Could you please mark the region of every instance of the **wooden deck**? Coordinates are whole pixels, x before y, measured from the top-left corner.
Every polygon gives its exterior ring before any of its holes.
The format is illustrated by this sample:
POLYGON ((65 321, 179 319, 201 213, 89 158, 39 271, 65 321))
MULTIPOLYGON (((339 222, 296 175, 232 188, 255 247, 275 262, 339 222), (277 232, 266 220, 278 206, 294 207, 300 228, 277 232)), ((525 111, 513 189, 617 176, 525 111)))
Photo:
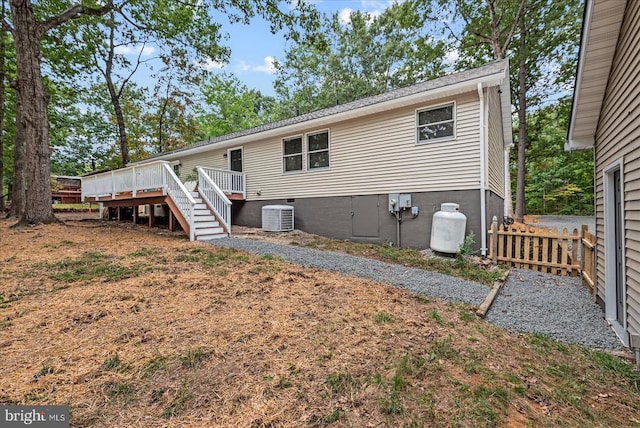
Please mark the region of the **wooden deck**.
MULTIPOLYGON (((112 196, 96 197, 86 197, 84 201, 94 203, 102 203, 104 208, 108 210, 107 216, 108 220, 114 218, 122 222, 126 216, 125 211, 126 208, 132 208, 132 222, 137 225, 141 216, 137 208, 140 206, 148 206, 148 214, 141 217, 148 216, 148 227, 156 227, 156 222, 155 205, 167 205, 169 230, 173 232, 177 229, 177 224, 181 225, 182 230, 188 233, 188 224, 178 209, 168 195, 164 195, 162 190, 150 190, 148 191, 137 191, 135 198, 132 192, 124 192, 117 194, 114 199, 112 196)), ((231 201, 244 201, 243 194, 226 194, 231 201)))

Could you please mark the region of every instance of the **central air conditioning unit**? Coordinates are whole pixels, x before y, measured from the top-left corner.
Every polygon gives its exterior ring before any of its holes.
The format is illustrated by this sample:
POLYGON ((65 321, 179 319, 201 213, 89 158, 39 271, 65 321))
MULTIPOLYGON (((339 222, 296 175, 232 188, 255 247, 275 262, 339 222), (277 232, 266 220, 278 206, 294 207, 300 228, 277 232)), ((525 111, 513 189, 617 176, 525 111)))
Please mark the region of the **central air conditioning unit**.
POLYGON ((294 228, 294 207, 286 205, 267 205, 262 207, 262 229, 265 231, 279 232, 286 231, 292 231, 294 228))

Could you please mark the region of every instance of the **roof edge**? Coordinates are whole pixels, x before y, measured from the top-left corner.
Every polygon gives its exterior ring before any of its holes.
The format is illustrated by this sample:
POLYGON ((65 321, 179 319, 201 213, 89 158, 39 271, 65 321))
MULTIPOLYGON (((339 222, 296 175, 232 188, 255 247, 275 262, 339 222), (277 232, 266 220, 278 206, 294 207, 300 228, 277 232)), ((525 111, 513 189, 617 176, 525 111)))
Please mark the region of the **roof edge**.
MULTIPOLYGON (((343 111, 330 112, 337 107, 330 107, 300 116, 271 123, 271 128, 260 130, 264 125, 235 133, 219 137, 213 141, 206 141, 169 152, 158 154, 137 162, 131 163, 131 165, 148 163, 153 161, 171 159, 179 155, 193 155, 214 149, 221 149, 281 134, 294 133, 300 128, 310 128, 323 126, 335 122, 338 116, 343 121, 394 108, 399 108, 404 104, 416 103, 424 99, 445 97, 468 91, 475 91, 479 82, 483 87, 498 86, 509 85, 509 69, 508 60, 502 60, 489 63, 479 67, 447 75, 417 84, 351 102, 356 103, 366 100, 374 101, 370 104, 343 111), (376 100, 396 91, 400 91, 446 79, 465 74, 471 75, 464 80, 388 99, 376 100), (477 76, 473 75, 473 71, 478 71, 489 68, 485 73, 477 76), (489 66, 493 66, 497 69, 492 71, 489 66), (312 116, 303 120, 304 116, 312 116)), ((510 91, 506 90, 506 95, 509 99, 509 121, 511 117, 510 108, 510 91)))

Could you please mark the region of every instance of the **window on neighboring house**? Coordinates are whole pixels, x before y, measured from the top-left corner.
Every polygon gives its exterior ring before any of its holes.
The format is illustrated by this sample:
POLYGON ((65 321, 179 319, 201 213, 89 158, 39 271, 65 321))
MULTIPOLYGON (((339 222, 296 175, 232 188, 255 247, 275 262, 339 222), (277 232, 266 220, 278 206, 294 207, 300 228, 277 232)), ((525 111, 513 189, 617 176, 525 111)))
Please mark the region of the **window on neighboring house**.
POLYGON ((323 132, 307 135, 307 140, 308 144, 307 148, 308 164, 308 169, 329 168, 329 135, 328 131, 323 131, 323 132))
POLYGON ((446 105, 417 111, 417 135, 418 143, 450 139, 455 138, 455 105, 453 103, 446 105))
POLYGON ((295 137, 291 138, 283 139, 283 164, 284 172, 302 171, 303 167, 302 141, 302 137, 295 137))

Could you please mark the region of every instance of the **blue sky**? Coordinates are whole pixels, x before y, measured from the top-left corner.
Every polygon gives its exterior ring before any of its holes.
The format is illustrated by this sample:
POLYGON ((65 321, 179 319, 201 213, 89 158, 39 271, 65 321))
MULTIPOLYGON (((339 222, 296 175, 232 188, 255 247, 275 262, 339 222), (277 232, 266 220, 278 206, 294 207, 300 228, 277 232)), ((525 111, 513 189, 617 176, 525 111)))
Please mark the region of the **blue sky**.
MULTIPOLYGON (((231 49, 231 60, 219 70, 233 73, 249 87, 257 89, 266 95, 273 95, 274 68, 271 62, 275 59, 283 59, 286 48, 286 42, 281 34, 273 35, 270 31, 268 23, 262 20, 256 19, 248 26, 238 24, 225 26, 225 30, 229 33, 228 45, 231 49)), ((393 2, 391 0, 317 0, 313 2, 319 11, 328 14, 339 13, 346 20, 351 10, 359 10, 378 15, 393 2)), ((220 64, 211 64, 212 70, 220 64)))
MULTIPOLYGON (((287 45, 282 33, 276 34, 271 33, 268 22, 260 19, 253 19, 250 25, 223 23, 223 31, 228 33, 228 39, 223 43, 231 49, 231 56, 229 62, 225 64, 221 64, 210 61, 206 66, 212 72, 223 72, 232 73, 250 88, 257 89, 265 95, 275 95, 273 88, 273 82, 275 77, 273 63, 274 59, 283 59, 287 45)), ((395 0, 311 0, 318 10, 328 15, 339 13, 342 19, 347 22, 350 11, 357 10, 377 15, 392 4, 395 0)), ((141 46, 135 47, 119 47, 116 52, 135 58, 140 51, 141 46)), ((142 85, 148 84, 147 77, 143 72, 136 75, 135 80, 142 85)), ((142 57, 154 55, 154 48, 147 46, 142 57)))

